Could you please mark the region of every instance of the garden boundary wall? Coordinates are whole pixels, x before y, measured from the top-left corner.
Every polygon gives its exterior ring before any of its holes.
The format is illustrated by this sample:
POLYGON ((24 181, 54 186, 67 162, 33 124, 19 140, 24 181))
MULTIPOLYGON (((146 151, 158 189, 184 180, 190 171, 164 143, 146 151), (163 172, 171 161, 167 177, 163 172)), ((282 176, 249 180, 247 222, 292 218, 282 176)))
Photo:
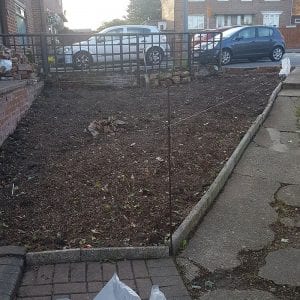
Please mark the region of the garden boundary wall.
POLYGON ((8 136, 13 133, 18 123, 22 117, 30 107, 35 99, 36 99, 43 89, 44 83, 43 81, 38 82, 30 81, 0 81, 0 147, 8 136))

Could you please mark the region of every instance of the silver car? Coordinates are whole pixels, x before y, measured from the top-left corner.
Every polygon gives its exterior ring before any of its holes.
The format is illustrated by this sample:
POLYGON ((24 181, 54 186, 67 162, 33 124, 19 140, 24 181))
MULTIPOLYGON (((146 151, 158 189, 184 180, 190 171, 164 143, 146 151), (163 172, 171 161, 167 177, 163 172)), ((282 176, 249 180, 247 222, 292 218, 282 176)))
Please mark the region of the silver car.
POLYGON ((64 60, 66 64, 73 64, 74 67, 78 69, 88 69, 91 65, 99 63, 112 63, 141 60, 145 60, 146 64, 157 65, 161 63, 163 59, 168 53, 170 48, 167 42, 166 36, 159 31, 157 27, 153 26, 139 25, 125 25, 121 26, 115 26, 107 28, 85 41, 64 47, 64 60))

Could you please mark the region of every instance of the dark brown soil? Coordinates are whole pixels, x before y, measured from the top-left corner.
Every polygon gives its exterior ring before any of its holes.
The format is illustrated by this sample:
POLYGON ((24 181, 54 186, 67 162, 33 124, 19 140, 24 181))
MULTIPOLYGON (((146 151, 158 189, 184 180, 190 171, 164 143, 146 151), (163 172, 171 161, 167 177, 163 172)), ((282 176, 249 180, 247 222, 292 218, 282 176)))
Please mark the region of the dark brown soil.
MULTIPOLYGON (((167 159, 168 155, 166 122, 167 118, 167 88, 159 88, 146 91, 141 89, 101 90, 84 89, 78 86, 63 89, 50 88, 36 101, 13 135, 9 137, 2 147, 0 154, 0 244, 24 244, 32 251, 73 247, 131 246, 164 244, 169 232, 168 169, 167 159), (110 117, 127 122, 125 126, 112 133, 102 133, 95 138, 86 130, 91 121, 104 119, 110 117)), ((242 75, 222 75, 194 81, 190 84, 170 88, 172 127, 172 139, 173 231, 179 225, 212 182, 253 121, 263 110, 270 95, 278 83, 277 74, 264 74, 246 73, 242 75)))

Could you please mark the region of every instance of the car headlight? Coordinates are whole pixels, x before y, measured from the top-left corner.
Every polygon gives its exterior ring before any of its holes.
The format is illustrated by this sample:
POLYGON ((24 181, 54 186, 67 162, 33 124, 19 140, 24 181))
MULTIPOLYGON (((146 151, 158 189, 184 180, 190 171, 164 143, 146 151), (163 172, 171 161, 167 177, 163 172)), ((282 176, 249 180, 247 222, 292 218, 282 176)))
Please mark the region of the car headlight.
POLYGON ((64 53, 68 53, 71 52, 71 48, 67 47, 65 48, 64 49, 64 53))

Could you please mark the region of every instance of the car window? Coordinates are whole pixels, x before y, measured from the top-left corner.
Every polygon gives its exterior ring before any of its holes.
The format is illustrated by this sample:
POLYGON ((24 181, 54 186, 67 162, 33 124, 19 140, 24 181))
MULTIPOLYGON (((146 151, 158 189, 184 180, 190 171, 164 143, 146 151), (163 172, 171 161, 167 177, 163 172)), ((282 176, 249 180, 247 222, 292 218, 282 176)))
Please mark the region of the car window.
POLYGON ((141 34, 146 36, 150 34, 151 32, 152 31, 148 28, 136 27, 129 27, 131 28, 127 28, 127 33, 132 33, 141 34))
POLYGON ((251 38, 255 38, 255 28, 248 28, 241 30, 237 35, 238 38, 248 39, 251 38))
POLYGON ((113 29, 109 31, 105 32, 105 36, 106 34, 105 38, 102 36, 100 36, 97 38, 98 42, 103 42, 104 40, 104 38, 106 43, 108 42, 111 42, 116 40, 120 40, 120 37, 118 35, 114 36, 116 33, 117 34, 122 34, 123 32, 123 28, 116 28, 118 29, 113 29), (111 36, 109 35, 114 35, 112 36, 111 36))
POLYGON ((258 28, 258 37, 269 37, 273 36, 273 30, 271 28, 267 28, 262 27, 258 28))

